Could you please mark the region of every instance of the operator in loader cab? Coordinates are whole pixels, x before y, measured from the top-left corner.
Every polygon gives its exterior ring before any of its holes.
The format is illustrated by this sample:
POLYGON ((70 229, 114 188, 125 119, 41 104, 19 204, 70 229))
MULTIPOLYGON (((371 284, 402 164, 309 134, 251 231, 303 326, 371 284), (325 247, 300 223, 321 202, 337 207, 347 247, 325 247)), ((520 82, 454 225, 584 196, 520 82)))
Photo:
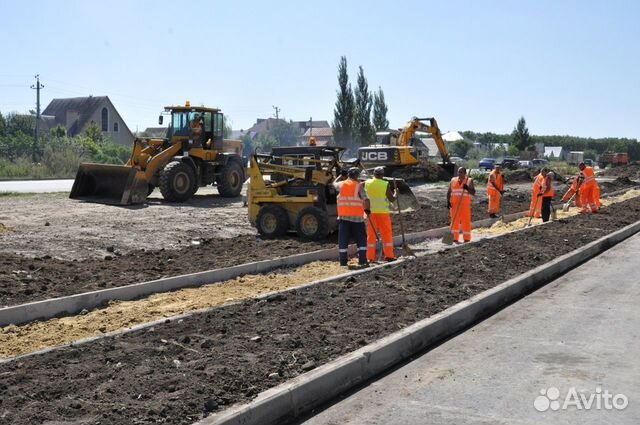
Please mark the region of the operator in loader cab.
POLYGON ((339 244, 339 258, 341 266, 347 266, 348 262, 348 246, 350 239, 354 239, 358 248, 358 255, 359 265, 365 267, 368 265, 367 258, 367 238, 365 224, 365 214, 369 215, 371 213, 370 206, 370 202, 366 194, 363 183, 358 180, 360 173, 360 168, 354 167, 348 171, 346 181, 343 175, 339 176, 334 183, 334 186, 338 192, 337 201, 339 244))

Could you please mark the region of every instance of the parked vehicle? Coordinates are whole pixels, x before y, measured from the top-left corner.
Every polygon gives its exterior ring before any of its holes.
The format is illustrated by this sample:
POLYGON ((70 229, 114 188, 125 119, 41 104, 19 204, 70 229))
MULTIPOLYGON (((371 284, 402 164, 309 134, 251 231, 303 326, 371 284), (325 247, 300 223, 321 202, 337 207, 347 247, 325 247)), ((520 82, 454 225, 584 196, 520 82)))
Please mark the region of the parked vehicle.
POLYGON ((502 167, 504 169, 509 169, 514 170, 518 168, 518 160, 514 158, 503 158, 501 162, 499 163, 502 167))
POLYGON ((463 166, 464 162, 464 159, 459 157, 452 156, 451 158, 450 156, 450 161, 458 166, 458 167, 463 166))
POLYGON ((518 161, 518 168, 525 169, 535 168, 534 167, 534 165, 532 161, 526 160, 520 160, 522 161, 518 161))
POLYGON ((593 167, 594 165, 594 161, 591 159, 586 159, 583 161, 586 166, 588 166, 593 167))
POLYGON ((545 159, 534 159, 530 162, 532 162, 534 167, 544 167, 548 165, 549 163, 549 161, 545 159))
POLYGON ((496 160, 495 158, 483 158, 479 163, 479 169, 483 170, 493 170, 495 166, 496 160))
POLYGON ((567 160, 566 160, 568 164, 577 165, 582 162, 583 162, 584 156, 584 152, 580 151, 571 151, 567 156, 567 160))
POLYGON ((604 169, 606 166, 610 165, 614 167, 628 164, 629 162, 628 153, 619 153, 605 152, 599 156, 598 160, 598 164, 600 168, 604 169))

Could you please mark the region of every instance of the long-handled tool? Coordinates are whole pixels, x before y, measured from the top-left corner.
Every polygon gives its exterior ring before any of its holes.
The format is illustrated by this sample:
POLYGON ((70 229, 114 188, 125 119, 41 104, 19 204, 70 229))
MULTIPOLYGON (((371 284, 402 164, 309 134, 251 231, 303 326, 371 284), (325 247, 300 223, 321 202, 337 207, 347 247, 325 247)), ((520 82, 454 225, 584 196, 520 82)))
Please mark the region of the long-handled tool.
POLYGON ((372 220, 370 215, 367 215, 368 220, 370 225, 374 232, 376 239, 376 259, 379 261, 381 258, 383 247, 381 238, 372 220))
POLYGON ((541 195, 537 195, 537 196, 533 211, 531 211, 529 219, 527 225, 524 227, 529 227, 531 224, 532 219, 535 214, 535 212, 537 209, 538 203, 542 196, 541 195))
POLYGON ((441 242, 447 245, 452 245, 453 243, 453 227, 457 221, 457 219, 462 203, 462 197, 461 197, 456 208, 456 210, 451 224, 449 230, 449 232, 444 235, 441 242))
MULTIPOLYGON (((402 246, 403 254, 407 256, 416 256, 411 249, 407 244, 405 238, 405 231, 403 218, 401 210, 399 195, 396 200, 397 207, 398 211, 398 215, 400 220, 401 231, 402 237, 402 246)), ((394 190, 397 196, 399 194, 397 188, 396 180, 394 178, 394 190)))
POLYGON ((558 219, 556 210, 552 203, 550 203, 551 213, 551 218, 553 221, 557 221, 558 219))

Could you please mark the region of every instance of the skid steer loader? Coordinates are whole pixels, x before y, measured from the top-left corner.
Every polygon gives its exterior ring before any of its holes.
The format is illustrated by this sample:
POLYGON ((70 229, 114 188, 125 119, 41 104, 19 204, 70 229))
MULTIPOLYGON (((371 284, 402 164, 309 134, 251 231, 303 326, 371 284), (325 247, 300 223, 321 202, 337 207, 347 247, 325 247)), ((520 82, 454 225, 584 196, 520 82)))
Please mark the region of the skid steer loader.
MULTIPOLYGON (((127 164, 122 166, 86 163, 80 164, 69 198, 108 204, 126 205, 143 203, 154 188, 159 187, 164 199, 171 202, 183 202, 191 198, 201 186, 216 184, 219 194, 224 197, 239 197, 245 179, 246 171, 246 161, 242 156, 242 143, 238 140, 225 140, 223 136, 224 124, 224 116, 219 109, 200 107, 191 107, 188 101, 185 106, 166 106, 164 114, 170 116, 167 138, 161 139, 135 138, 132 154, 127 164)), ((164 115, 160 115, 158 124, 162 125, 164 115)))
MULTIPOLYGON (((255 154, 250 157, 249 182, 247 193, 248 214, 250 222, 264 238, 274 238, 294 230, 302 239, 321 240, 337 229, 337 192, 332 183, 342 170, 350 166, 339 158, 345 149, 341 147, 315 146, 304 146, 300 147, 273 147, 271 154, 255 154)), ((406 186, 414 201, 401 204, 405 210, 415 208, 417 201, 404 181, 398 180, 397 184, 406 186)))

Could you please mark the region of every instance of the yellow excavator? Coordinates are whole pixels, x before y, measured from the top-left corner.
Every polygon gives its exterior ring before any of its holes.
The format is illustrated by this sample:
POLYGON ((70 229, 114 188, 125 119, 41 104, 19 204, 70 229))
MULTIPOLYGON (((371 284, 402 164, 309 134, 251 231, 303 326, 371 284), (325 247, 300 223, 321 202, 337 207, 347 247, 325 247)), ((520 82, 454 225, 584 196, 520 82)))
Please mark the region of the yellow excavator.
MULTIPOLYGON (((159 187, 164 199, 171 202, 183 202, 191 198, 200 187, 214 183, 222 197, 239 197, 245 178, 246 161, 242 155, 242 142, 238 140, 227 140, 223 138, 224 124, 224 117, 220 109, 201 107, 193 107, 187 102, 185 106, 166 106, 164 114, 170 116, 167 138, 160 139, 150 138, 135 138, 132 154, 125 166, 87 163, 80 164, 69 198, 108 204, 126 205, 143 203, 154 188, 159 187)), ((159 125, 163 124, 163 115, 159 116, 159 125)))
POLYGON ((415 137, 416 132, 426 132, 432 137, 443 161, 438 165, 447 177, 455 176, 456 166, 451 160, 435 118, 421 118, 413 117, 401 131, 389 130, 376 133, 376 144, 364 147, 358 148, 358 160, 364 169, 369 169, 379 166, 385 166, 385 175, 389 176, 402 177, 409 180, 415 177, 426 178, 428 173, 434 171, 429 160, 428 149, 421 140, 415 137))

